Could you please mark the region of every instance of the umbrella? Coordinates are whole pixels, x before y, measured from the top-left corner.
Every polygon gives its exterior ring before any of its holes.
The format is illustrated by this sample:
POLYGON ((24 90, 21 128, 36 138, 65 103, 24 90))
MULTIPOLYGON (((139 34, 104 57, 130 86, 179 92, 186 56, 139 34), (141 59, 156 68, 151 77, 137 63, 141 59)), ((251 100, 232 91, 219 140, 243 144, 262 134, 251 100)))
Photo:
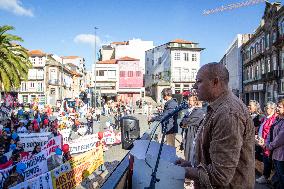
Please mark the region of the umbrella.
POLYGON ((189 91, 183 91, 182 94, 184 96, 188 96, 192 93, 189 91))

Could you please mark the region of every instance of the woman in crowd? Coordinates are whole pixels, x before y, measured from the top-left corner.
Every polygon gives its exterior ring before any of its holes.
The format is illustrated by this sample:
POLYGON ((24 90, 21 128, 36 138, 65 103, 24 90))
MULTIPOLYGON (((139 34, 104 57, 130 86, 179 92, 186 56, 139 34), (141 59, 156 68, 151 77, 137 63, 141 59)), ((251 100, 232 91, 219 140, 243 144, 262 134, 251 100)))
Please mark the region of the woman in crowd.
POLYGON ((185 149, 184 152, 185 159, 186 161, 190 161, 190 152, 191 146, 195 137, 200 124, 203 119, 205 112, 202 108, 202 104, 198 99, 196 95, 189 95, 187 99, 189 106, 189 108, 182 120, 180 126, 185 129, 183 134, 184 144, 185 144, 184 149, 185 149))
POLYGON ((279 181, 276 188, 279 189, 283 189, 284 187, 284 99, 282 99, 278 104, 277 110, 278 112, 278 116, 274 124, 271 126, 270 133, 267 139, 267 143, 266 144, 269 150, 272 151, 272 157, 274 164, 278 181, 279 181))
POLYGON ((27 167, 26 166, 24 163, 20 163, 18 164, 12 168, 11 172, 10 174, 4 182, 3 187, 3 189, 7 189, 11 187, 15 186, 20 183, 23 182, 24 182, 24 178, 23 174, 27 167))
POLYGON ((263 122, 260 126, 258 134, 256 137, 256 144, 255 148, 256 152, 256 159, 257 159, 263 162, 264 166, 263 173, 261 177, 257 179, 256 180, 257 183, 264 184, 268 182, 268 178, 270 177, 272 166, 272 160, 269 149, 264 145, 264 141, 266 140, 269 133, 271 127, 275 121, 277 116, 276 111, 276 104, 272 102, 268 102, 266 108, 265 106, 266 116, 263 121, 263 122))
POLYGON ((253 100, 250 100, 248 107, 250 113, 253 120, 254 125, 255 127, 255 131, 257 135, 259 127, 260 126, 264 117, 262 111, 260 107, 260 105, 257 101, 253 100))
POLYGON ((32 152, 32 156, 30 157, 32 157, 37 154, 41 152, 41 146, 40 145, 36 145, 33 150, 32 152))

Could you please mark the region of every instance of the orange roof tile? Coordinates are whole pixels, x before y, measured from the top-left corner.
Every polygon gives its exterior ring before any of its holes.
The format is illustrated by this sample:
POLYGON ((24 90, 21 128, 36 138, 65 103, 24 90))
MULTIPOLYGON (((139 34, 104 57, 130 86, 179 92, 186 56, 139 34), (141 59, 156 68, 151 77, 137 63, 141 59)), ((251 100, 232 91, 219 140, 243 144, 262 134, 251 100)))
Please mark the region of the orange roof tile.
POLYGON ((128 43, 128 41, 123 41, 125 42, 113 42, 110 44, 119 45, 127 45, 128 43))
POLYGON ((30 52, 29 50, 29 55, 32 56, 45 56, 46 55, 43 51, 39 50, 31 50, 30 52))
POLYGON ((127 56, 123 57, 117 60, 120 61, 139 61, 139 59, 132 58, 127 56))
POLYGON ((67 59, 72 59, 81 58, 78 56, 63 56, 60 58, 67 59))
POLYGON ((113 59, 109 60, 99 61, 96 63, 101 64, 116 64, 117 62, 117 60, 116 59, 113 59))
POLYGON ((176 43, 188 44, 192 44, 193 42, 181 39, 174 39, 176 40, 172 40, 171 42, 176 43))

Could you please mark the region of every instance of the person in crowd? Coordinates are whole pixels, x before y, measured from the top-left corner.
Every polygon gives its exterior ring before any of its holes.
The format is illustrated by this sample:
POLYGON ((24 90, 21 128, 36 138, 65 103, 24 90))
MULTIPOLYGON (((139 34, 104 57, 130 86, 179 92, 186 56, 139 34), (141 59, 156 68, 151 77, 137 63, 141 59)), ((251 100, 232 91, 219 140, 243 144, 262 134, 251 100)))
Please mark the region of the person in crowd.
POLYGON ((24 151, 23 144, 22 145, 21 141, 18 141, 16 144, 16 148, 17 149, 13 150, 12 154, 17 154, 24 151))
POLYGON ((259 103, 258 102, 254 100, 250 100, 248 107, 251 117, 252 117, 255 128, 256 135, 258 134, 258 130, 265 116, 264 116, 259 103))
POLYGON ((71 158, 72 160, 72 157, 69 149, 69 145, 68 144, 64 144, 62 147, 63 154, 63 158, 62 159, 63 163, 64 163, 70 160, 71 158))
POLYGON ((88 113, 87 118, 87 130, 85 134, 85 135, 88 134, 93 134, 93 116, 91 112, 91 109, 88 113))
POLYGON ((190 158, 190 162, 180 159, 176 163, 181 166, 185 165, 185 177, 194 181, 195 187, 204 188, 254 188, 255 180, 254 142, 255 138, 255 133, 252 120, 246 107, 230 90, 228 86, 229 78, 229 73, 227 69, 224 65, 217 63, 210 63, 201 67, 198 72, 196 78, 196 82, 193 87, 196 91, 199 100, 208 102, 207 112, 203 121, 199 128, 191 150, 194 155, 190 158))
POLYGON ((27 167, 26 166, 24 163, 20 163, 18 164, 12 168, 11 172, 10 174, 4 182, 3 187, 3 189, 7 189, 11 187, 15 186, 20 183, 23 182, 24 182, 24 178, 23 174, 27 167))
POLYGON ((275 123, 271 126, 269 135, 268 136, 266 142, 266 146, 272 153, 272 157, 274 164, 275 169, 278 182, 277 181, 277 185, 275 188, 279 189, 283 189, 284 187, 284 99, 283 99, 279 101, 277 108, 278 117, 276 119, 275 123))
POLYGON ((184 116, 181 121, 181 127, 186 130, 184 130, 183 137, 185 146, 184 147, 184 156, 186 161, 189 161, 190 153, 191 146, 196 135, 200 124, 204 118, 205 112, 202 108, 202 104, 198 99, 198 97, 194 94, 193 94, 189 96, 188 95, 187 99, 189 106, 189 108, 184 116))
MULTIPOLYGON (((169 113, 175 109, 178 105, 176 99, 172 98, 172 92, 171 88, 164 88, 162 92, 162 96, 163 98, 166 102, 164 106, 164 110, 162 115, 154 117, 150 120, 151 122, 154 121, 158 121, 160 120, 169 113)), ((178 131, 178 126, 177 121, 178 115, 174 115, 174 116, 170 118, 168 124, 167 123, 166 138, 167 144, 172 146, 175 147, 175 136, 178 131)))
POLYGON ((272 161, 269 149, 266 147, 264 141, 266 141, 268 135, 271 127, 275 121, 277 116, 276 111, 276 104, 272 102, 267 102, 267 104, 265 108, 266 113, 266 117, 265 118, 260 126, 259 131, 257 136, 256 134, 256 144, 255 148, 256 154, 256 159, 257 159, 263 162, 264 167, 262 176, 256 180, 257 183, 262 184, 268 183, 268 178, 270 177, 272 166, 272 161))
MULTIPOLYGON (((100 123, 101 111, 97 106, 95 110, 96 117, 96 121, 99 123, 100 123)), ((108 110, 109 109, 105 110, 108 111, 108 110)), ((108 114, 109 113, 105 114, 108 115, 108 114)))
POLYGON ((51 155, 51 157, 47 159, 48 169, 50 171, 61 165, 63 163, 62 158, 62 150, 60 148, 56 148, 55 150, 55 154, 51 155))
POLYGON ((21 153, 14 153, 16 154, 12 154, 11 159, 13 161, 13 165, 15 165, 19 163, 22 159, 21 153))
POLYGON ((20 123, 19 121, 19 126, 17 130, 17 133, 27 133, 28 131, 23 121, 21 121, 20 123))
POLYGON ((42 123, 44 122, 41 122, 40 125, 40 133, 47 132, 48 132, 48 127, 47 126, 42 123))
POLYGON ((9 129, 5 128, 7 129, 2 131, 2 136, 0 138, 0 145, 4 145, 5 151, 6 153, 7 151, 7 149, 10 143, 10 138, 12 138, 8 136, 9 129))
POLYGON ((8 162, 8 158, 4 155, 5 151, 5 148, 2 144, 0 147, 0 165, 4 164, 8 162))
POLYGON ((41 152, 41 146, 40 145, 36 145, 33 150, 31 154, 33 156, 41 152))

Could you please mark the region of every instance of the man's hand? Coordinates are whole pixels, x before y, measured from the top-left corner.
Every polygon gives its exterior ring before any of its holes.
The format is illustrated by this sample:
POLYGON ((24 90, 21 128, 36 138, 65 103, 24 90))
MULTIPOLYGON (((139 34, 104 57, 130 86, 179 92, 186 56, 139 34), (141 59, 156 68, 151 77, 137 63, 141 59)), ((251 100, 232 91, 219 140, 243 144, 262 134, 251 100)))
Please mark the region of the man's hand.
POLYGON ((181 158, 177 159, 179 160, 176 160, 175 164, 182 167, 190 167, 191 165, 191 163, 190 162, 185 160, 181 158))

